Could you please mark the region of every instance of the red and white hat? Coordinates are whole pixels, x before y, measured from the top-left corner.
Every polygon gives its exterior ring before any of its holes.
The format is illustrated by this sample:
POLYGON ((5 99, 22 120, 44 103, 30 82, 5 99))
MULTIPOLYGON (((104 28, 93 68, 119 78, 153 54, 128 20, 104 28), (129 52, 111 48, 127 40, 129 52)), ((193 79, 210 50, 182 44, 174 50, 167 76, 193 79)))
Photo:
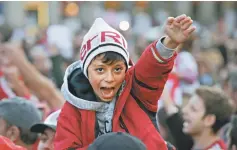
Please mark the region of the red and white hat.
POLYGON ((94 22, 92 26, 86 35, 84 36, 82 44, 80 51, 80 55, 81 67, 83 70, 85 76, 87 77, 87 69, 93 58, 99 54, 106 52, 110 52, 108 51, 115 52, 121 54, 124 58, 128 68, 129 60, 129 54, 127 50, 127 42, 123 36, 116 30, 110 26, 101 18, 97 18, 94 22))

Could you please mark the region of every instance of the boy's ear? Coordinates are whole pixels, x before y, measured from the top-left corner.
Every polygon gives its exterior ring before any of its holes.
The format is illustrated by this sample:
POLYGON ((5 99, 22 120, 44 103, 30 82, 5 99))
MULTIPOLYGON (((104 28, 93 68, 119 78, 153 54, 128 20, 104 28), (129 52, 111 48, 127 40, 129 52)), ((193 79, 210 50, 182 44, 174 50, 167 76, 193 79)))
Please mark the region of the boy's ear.
POLYGON ((216 116, 211 114, 209 114, 205 116, 204 121, 205 126, 210 127, 214 126, 212 125, 215 124, 216 120, 216 116))

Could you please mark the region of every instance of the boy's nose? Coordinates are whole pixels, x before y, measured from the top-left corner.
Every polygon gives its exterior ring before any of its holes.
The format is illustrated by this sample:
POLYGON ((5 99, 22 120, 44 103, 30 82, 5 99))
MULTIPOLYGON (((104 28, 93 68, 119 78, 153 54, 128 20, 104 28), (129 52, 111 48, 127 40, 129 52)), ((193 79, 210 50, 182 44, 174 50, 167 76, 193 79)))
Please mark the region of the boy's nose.
POLYGON ((114 81, 114 77, 112 72, 108 72, 106 77, 105 80, 107 82, 113 82, 114 81))

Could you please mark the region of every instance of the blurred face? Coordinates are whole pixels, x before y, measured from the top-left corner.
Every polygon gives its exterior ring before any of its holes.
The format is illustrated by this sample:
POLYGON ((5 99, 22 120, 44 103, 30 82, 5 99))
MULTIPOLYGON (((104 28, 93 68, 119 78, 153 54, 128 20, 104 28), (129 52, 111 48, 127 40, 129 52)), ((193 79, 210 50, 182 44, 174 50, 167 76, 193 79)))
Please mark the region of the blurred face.
POLYGON ((96 57, 91 63, 88 68, 88 78, 91 85, 95 93, 100 99, 101 100, 105 102, 109 102, 112 101, 119 89, 121 85, 124 80, 125 76, 126 67, 124 63, 124 61, 117 61, 112 64, 107 64, 103 63, 103 55, 96 57))
POLYGON ((33 63, 34 65, 37 69, 38 70, 42 73, 46 75, 47 75, 51 68, 51 63, 49 58, 45 55, 41 54, 42 55, 33 56, 33 61, 34 59, 33 63))
POLYGON ((55 131, 50 128, 46 128, 43 134, 40 135, 40 141, 38 146, 38 150, 52 150, 54 149, 53 144, 54 137, 55 135, 55 131))
POLYGON ((188 134, 191 135, 195 135, 201 133, 205 128, 204 119, 205 109, 204 104, 200 97, 199 97, 196 95, 194 95, 189 101, 187 105, 183 108, 183 117, 184 121, 183 128, 183 132, 188 134))

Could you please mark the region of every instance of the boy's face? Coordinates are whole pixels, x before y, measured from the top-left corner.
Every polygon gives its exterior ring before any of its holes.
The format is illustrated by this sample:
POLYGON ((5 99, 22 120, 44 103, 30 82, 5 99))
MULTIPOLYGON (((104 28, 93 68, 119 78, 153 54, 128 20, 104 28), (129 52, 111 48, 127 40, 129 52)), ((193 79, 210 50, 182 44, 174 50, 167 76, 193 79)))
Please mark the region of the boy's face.
POLYGON ((191 135, 195 135, 199 134, 205 129, 210 126, 206 124, 206 117, 204 117, 205 111, 205 107, 203 101, 199 96, 195 95, 191 97, 191 98, 187 104, 183 109, 183 117, 184 121, 183 128, 183 132, 188 134, 191 135))
POLYGON ((109 102, 112 101, 119 89, 121 85, 124 80, 125 76, 126 66, 124 62, 125 61, 115 61, 114 63, 110 64, 103 63, 103 55, 96 57, 91 63, 88 68, 88 78, 91 85, 95 93, 100 99, 101 100, 105 102, 109 102))

